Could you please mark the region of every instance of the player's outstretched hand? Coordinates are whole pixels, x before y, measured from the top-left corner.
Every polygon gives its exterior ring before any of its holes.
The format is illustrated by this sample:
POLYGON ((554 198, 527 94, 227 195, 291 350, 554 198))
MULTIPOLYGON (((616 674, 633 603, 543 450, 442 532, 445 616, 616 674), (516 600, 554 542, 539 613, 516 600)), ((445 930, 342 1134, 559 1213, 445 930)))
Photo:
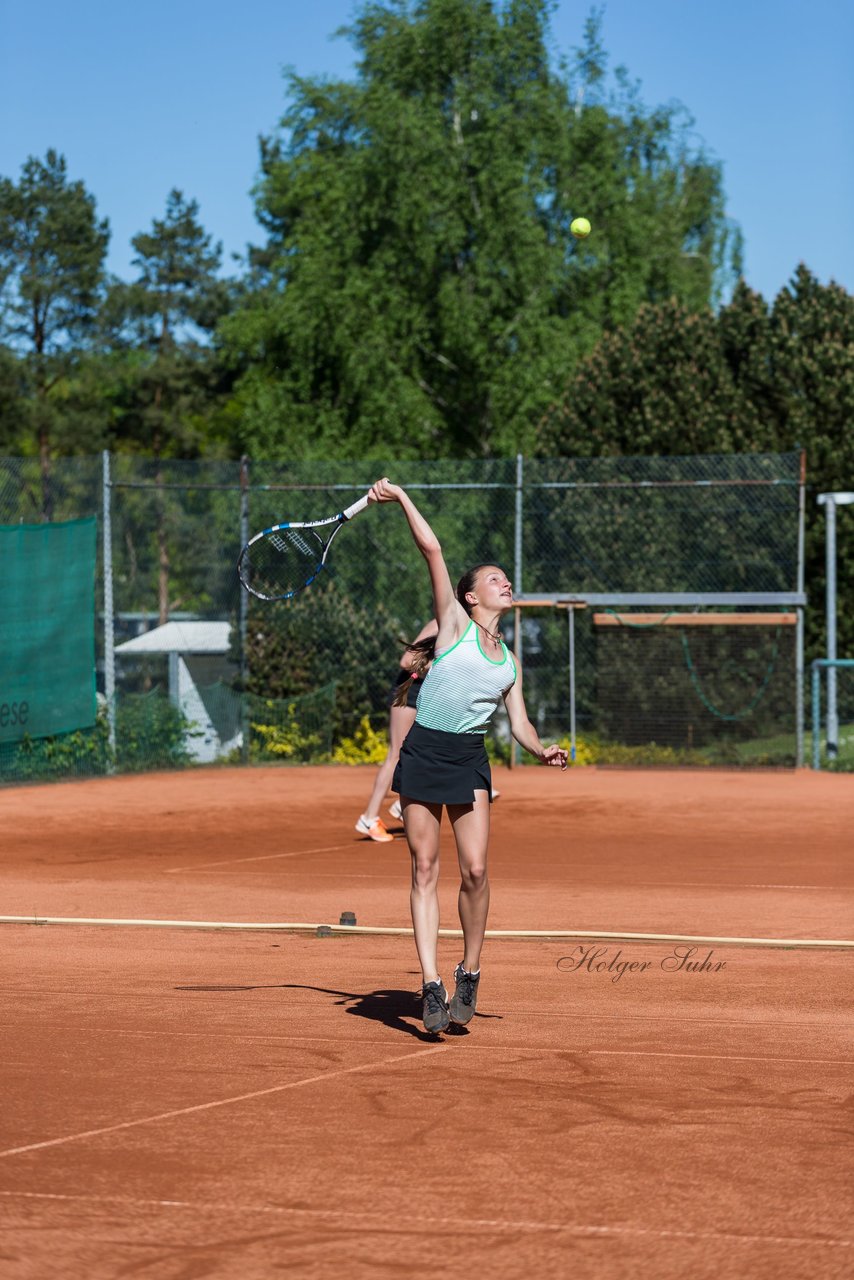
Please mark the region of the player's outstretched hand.
POLYGON ((555 744, 544 748, 541 758, 541 763, 548 766, 558 767, 563 770, 567 769, 568 751, 555 744))
POLYGON ((393 484, 385 477, 376 482, 371 488, 368 495, 369 502, 386 502, 399 501, 400 495, 402 491, 399 486, 393 484))

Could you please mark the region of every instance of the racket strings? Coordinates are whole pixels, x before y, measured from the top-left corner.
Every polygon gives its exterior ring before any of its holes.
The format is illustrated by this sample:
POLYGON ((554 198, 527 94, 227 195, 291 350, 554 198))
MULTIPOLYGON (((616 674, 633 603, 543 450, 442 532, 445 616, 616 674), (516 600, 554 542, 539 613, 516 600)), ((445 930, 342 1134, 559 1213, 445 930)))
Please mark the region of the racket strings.
POLYGON ((269 540, 278 552, 287 555, 294 549, 307 558, 311 558, 316 552, 297 530, 280 531, 269 536, 269 540))
POLYGON ((324 544, 318 535, 311 530, 280 529, 263 537, 245 549, 241 561, 240 577, 253 593, 263 598, 272 600, 286 598, 300 590, 311 582, 322 567, 324 544))

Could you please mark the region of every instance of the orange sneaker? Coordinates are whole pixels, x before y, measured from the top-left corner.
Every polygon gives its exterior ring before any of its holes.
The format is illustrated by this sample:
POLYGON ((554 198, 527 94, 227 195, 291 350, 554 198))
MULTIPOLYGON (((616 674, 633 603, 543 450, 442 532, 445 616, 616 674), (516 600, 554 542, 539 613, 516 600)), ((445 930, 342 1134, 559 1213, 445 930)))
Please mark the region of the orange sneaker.
POLYGON ((375 842, 389 842, 394 840, 394 836, 386 828, 381 818, 377 817, 370 821, 362 814, 359 818, 354 828, 359 834, 367 836, 375 842))

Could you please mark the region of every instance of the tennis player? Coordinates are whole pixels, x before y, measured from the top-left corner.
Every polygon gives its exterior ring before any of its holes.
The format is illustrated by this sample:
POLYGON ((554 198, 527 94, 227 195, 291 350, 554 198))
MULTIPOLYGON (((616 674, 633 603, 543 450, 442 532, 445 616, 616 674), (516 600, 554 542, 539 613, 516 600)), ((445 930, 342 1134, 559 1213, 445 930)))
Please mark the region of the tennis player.
MULTIPOLYGON (((397 762, 401 745, 415 720, 418 694, 432 658, 438 625, 435 619, 431 619, 402 654, 398 673, 390 694, 389 725, 389 747, 385 760, 379 767, 367 809, 357 820, 355 831, 377 842, 388 842, 394 839, 380 816, 380 807, 389 789, 397 762)), ((399 802, 395 801, 390 810, 391 816, 396 819, 402 818, 399 802)))
POLYGON ((415 721, 402 745, 391 788, 399 794, 412 863, 411 910, 423 980, 422 991, 424 1027, 431 1032, 443 1032, 452 1021, 465 1026, 475 1013, 480 976, 480 957, 489 906, 487 866, 491 777, 483 736, 499 703, 504 700, 514 738, 543 764, 566 769, 567 752, 555 744, 544 747, 528 717, 522 694, 521 674, 498 629, 501 615, 512 607, 512 586, 498 565, 481 563, 465 573, 454 591, 437 537, 405 491, 384 478, 371 487, 369 498, 375 502, 397 502, 402 506, 415 542, 429 567, 438 629, 433 662, 420 690, 415 721), (450 999, 437 970, 438 920, 439 827, 445 805, 454 833, 461 876, 459 912, 464 938, 464 954, 454 973, 455 990, 450 999))

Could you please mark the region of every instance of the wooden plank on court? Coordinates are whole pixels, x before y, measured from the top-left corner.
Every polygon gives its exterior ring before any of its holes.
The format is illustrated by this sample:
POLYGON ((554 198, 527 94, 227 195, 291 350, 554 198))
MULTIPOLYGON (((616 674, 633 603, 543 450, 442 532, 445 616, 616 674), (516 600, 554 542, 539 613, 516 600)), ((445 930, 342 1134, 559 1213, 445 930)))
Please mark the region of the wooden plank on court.
POLYGON ((593 620, 596 626, 718 626, 795 626, 797 621, 797 615, 791 612, 783 613, 678 613, 620 613, 594 613, 593 620))

